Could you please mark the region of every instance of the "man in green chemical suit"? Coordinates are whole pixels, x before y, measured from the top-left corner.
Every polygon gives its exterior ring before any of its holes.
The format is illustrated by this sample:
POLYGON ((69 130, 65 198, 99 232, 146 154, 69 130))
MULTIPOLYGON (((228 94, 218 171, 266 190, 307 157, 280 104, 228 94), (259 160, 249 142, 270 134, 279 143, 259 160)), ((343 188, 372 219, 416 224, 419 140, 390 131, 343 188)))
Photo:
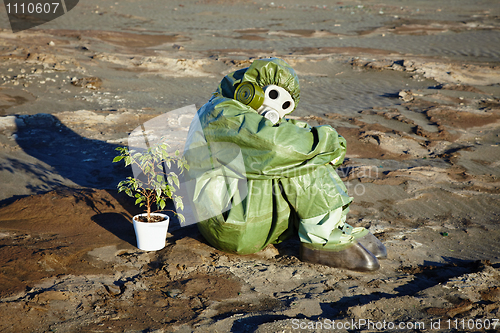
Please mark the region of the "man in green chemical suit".
POLYGON ((300 91, 298 78, 294 70, 282 59, 272 58, 256 60, 247 68, 235 71, 224 78, 208 103, 200 108, 190 127, 184 155, 189 165, 189 197, 200 232, 210 244, 223 251, 241 254, 248 254, 258 252, 271 243, 278 243, 298 232, 301 243, 300 256, 303 261, 360 271, 373 271, 380 267, 378 260, 387 256, 386 250, 382 243, 365 228, 353 228, 345 222, 352 198, 348 196, 346 188, 335 170, 343 161, 346 150, 346 141, 329 125, 312 127, 304 122, 283 118, 298 106, 300 91))

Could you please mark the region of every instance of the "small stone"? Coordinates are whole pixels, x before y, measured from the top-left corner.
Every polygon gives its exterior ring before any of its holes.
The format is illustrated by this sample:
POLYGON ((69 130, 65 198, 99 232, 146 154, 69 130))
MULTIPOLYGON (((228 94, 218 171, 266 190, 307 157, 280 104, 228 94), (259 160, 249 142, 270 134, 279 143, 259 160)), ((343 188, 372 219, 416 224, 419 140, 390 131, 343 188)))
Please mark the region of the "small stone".
POLYGON ((96 90, 97 89, 102 85, 102 81, 100 78, 96 77, 88 77, 80 79, 73 78, 71 83, 75 86, 80 87, 84 87, 84 88, 96 90))
POLYGON ((50 46, 55 46, 55 43, 52 41, 51 41, 47 44, 50 46))
POLYGON ((393 63, 395 64, 392 64, 391 68, 394 70, 399 71, 403 71, 406 69, 401 65, 397 64, 393 63))
POLYGON ((412 61, 408 60, 404 60, 403 62, 403 66, 404 66, 406 71, 408 72, 412 72, 416 70, 414 67, 415 63, 412 61))
POLYGON ((113 285, 110 284, 105 286, 107 291, 112 295, 118 295, 122 292, 121 291, 120 287, 113 284, 113 285))
POLYGON ((181 290, 177 289, 172 289, 168 291, 167 292, 167 296, 174 298, 175 298, 181 294, 182 292, 181 290))
POLYGON ((413 100, 414 99, 412 94, 411 91, 408 91, 404 90, 399 92, 399 96, 404 102, 408 102, 413 100))

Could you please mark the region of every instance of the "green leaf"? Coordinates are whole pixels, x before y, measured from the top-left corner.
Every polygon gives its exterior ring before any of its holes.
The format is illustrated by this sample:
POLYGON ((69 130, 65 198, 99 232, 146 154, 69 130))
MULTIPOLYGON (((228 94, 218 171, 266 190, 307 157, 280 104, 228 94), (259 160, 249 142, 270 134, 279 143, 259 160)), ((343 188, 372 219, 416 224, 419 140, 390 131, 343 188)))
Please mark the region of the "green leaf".
POLYGON ((179 188, 179 181, 178 177, 174 172, 170 172, 171 177, 176 186, 179 188))
POLYGON ((137 205, 143 201, 143 198, 139 198, 141 197, 137 198, 136 202, 135 200, 135 205, 137 205))
POLYGON ((163 210, 165 208, 166 204, 164 200, 162 198, 159 203, 160 209, 163 210))
POLYGON ((125 156, 117 156, 113 159, 113 163, 121 161, 124 157, 125 156))
POLYGON ((183 201, 182 202, 182 197, 180 196, 176 196, 174 197, 174 201, 176 208, 177 208, 181 210, 185 209, 184 208, 183 201))

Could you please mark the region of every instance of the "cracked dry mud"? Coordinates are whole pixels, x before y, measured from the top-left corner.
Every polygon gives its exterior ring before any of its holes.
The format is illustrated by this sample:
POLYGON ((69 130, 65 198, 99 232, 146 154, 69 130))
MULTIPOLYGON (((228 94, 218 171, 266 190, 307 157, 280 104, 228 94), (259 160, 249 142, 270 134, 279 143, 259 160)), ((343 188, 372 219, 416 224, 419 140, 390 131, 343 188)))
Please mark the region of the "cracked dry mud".
MULTIPOLYGON (((0 32, 0 272, 0 332, 292 332, 301 323, 307 332, 322 331, 311 326, 331 320, 343 322, 362 321, 424 324, 420 331, 432 331, 431 323, 441 323, 441 331, 457 330, 447 324, 474 322, 460 331, 481 331, 476 324, 500 320, 500 162, 500 6, 493 0, 477 4, 457 0, 452 8, 443 1, 345 1, 333 4, 304 4, 293 0, 279 3, 206 0, 177 2, 151 1, 145 4, 133 2, 85 1, 59 19, 33 29, 14 34, 5 26, 0 32), (251 256, 237 256, 218 251, 205 243, 194 225, 182 228, 174 218, 169 229, 166 248, 155 253, 137 250, 130 216, 138 212, 132 201, 116 193, 116 183, 130 173, 112 162, 117 146, 126 145, 128 134, 147 121, 183 106, 204 104, 225 74, 249 65, 254 58, 281 56, 298 71, 302 92, 299 107, 290 117, 304 119, 312 125, 332 125, 348 140, 347 160, 338 170, 354 199, 348 223, 369 228, 388 248, 388 258, 377 272, 365 274, 304 263, 298 259, 298 239, 291 239, 251 256)), ((187 114, 177 132, 172 132, 171 140, 181 144, 190 122, 187 114)), ((379 331, 364 325, 359 331, 379 331)))

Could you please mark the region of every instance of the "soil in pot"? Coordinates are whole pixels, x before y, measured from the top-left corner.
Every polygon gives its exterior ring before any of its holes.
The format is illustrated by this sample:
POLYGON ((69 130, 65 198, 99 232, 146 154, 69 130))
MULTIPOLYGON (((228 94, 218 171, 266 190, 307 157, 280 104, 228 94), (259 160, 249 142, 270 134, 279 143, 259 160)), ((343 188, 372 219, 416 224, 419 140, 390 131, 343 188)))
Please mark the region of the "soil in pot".
POLYGON ((154 215, 152 215, 150 216, 150 220, 148 221, 147 216, 141 216, 143 215, 135 217, 135 219, 139 222, 149 222, 150 223, 161 222, 167 219, 162 216, 154 215))

